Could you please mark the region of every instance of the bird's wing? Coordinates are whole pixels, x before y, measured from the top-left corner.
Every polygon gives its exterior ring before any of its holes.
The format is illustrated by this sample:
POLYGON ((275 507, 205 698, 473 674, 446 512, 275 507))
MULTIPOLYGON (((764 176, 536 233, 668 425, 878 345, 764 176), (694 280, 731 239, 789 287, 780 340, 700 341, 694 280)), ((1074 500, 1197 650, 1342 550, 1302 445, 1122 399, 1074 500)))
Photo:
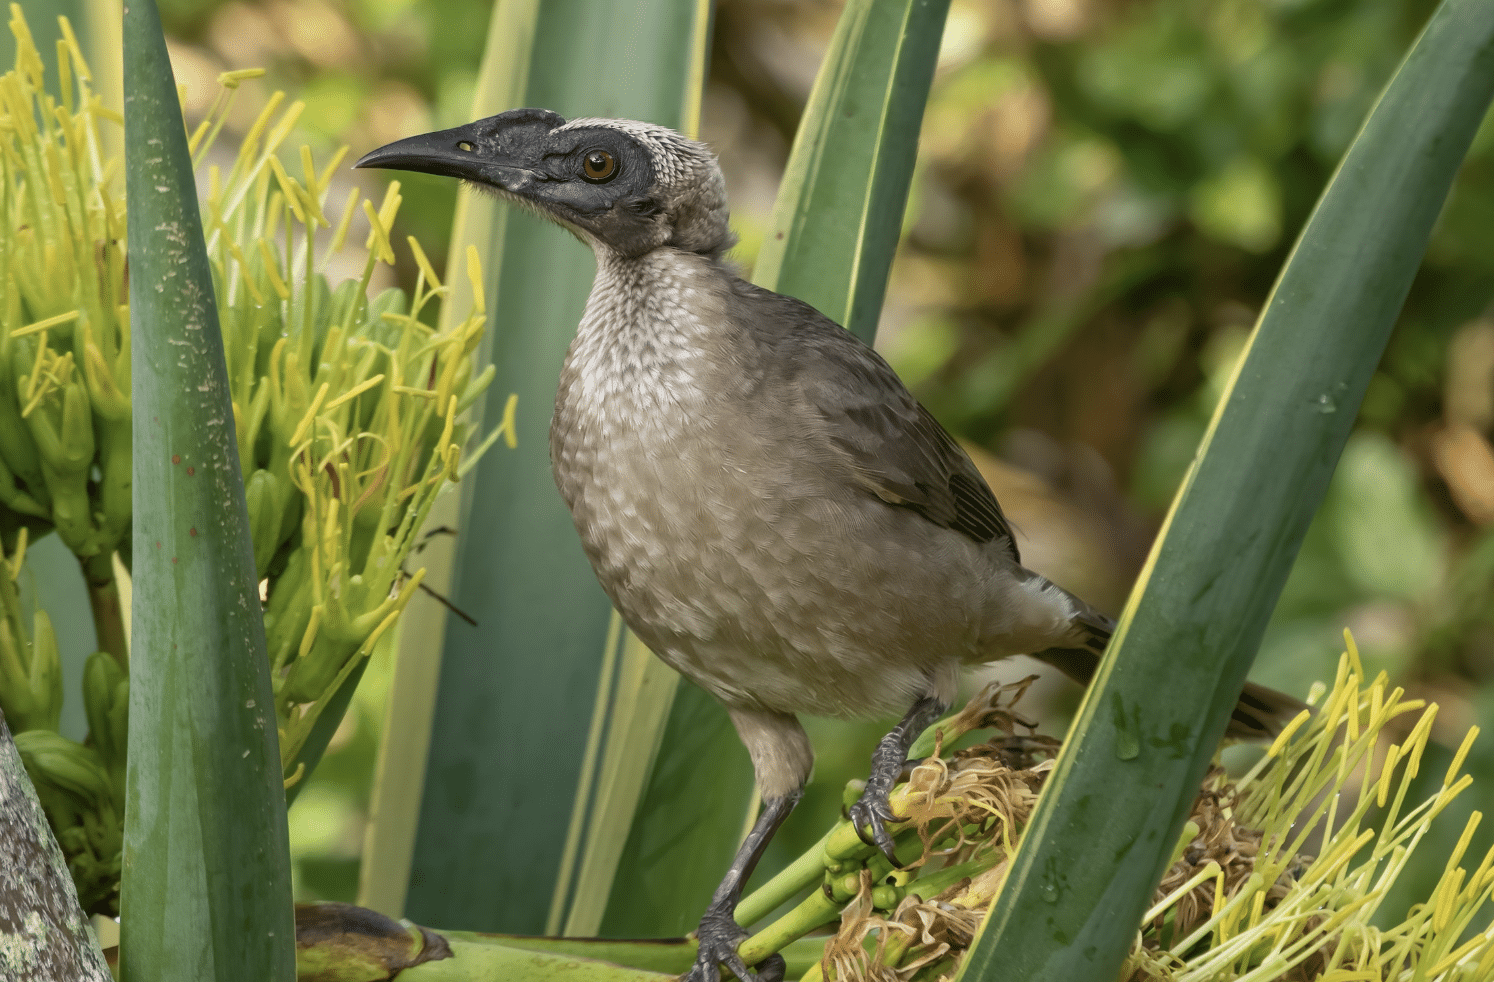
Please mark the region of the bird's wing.
POLYGON ((993 492, 960 445, 911 394, 886 362, 871 348, 808 304, 742 283, 738 291, 738 317, 771 354, 773 375, 788 387, 787 397, 801 404, 813 424, 807 437, 827 444, 828 456, 844 464, 850 481, 890 505, 912 509, 931 522, 983 543, 999 539, 1016 562, 1020 560, 1010 527, 993 492))

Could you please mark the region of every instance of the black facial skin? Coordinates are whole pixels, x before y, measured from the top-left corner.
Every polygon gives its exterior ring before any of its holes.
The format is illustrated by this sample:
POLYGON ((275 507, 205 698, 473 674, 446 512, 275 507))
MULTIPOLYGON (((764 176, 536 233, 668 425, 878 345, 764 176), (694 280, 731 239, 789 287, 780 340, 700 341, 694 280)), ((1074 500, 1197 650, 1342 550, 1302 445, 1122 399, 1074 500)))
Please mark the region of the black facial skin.
POLYGON ((402 140, 367 154, 354 166, 408 170, 460 178, 538 211, 568 227, 584 239, 594 238, 626 257, 638 256, 669 241, 670 231, 661 203, 653 196, 655 177, 647 152, 629 136, 614 129, 596 128, 556 131, 566 120, 546 110, 517 109, 462 126, 402 140), (587 180, 584 169, 585 158, 597 149, 611 155, 616 164, 610 176, 602 181, 587 180))

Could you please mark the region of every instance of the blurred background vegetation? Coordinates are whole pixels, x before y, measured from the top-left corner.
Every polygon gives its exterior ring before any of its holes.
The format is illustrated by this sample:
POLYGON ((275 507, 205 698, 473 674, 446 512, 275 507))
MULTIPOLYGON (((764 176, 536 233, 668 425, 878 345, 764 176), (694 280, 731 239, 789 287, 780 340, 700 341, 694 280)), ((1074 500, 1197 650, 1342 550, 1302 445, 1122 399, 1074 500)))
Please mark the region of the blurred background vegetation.
MULTIPOLYGON (((1435 4, 1425 0, 954 0, 921 141, 920 165, 877 343, 941 421, 970 443, 1017 527, 1028 563, 1113 612, 1118 610, 1200 438, 1237 354, 1309 210, 1379 91, 1435 4)), ((1285 591, 1252 676, 1298 695, 1333 672, 1343 626, 1354 631, 1368 668, 1442 704, 1437 736, 1455 747, 1469 725, 1494 725, 1494 258, 1494 125, 1485 124, 1465 165, 1332 486, 1285 591)), ((207 110, 220 71, 260 65, 269 70, 238 103, 242 131, 271 91, 283 88, 307 103, 298 137, 320 151, 347 142, 355 155, 406 135, 467 121, 491 3, 479 0, 159 0, 192 123, 207 110)), ((836 0, 718 0, 701 135, 721 154, 741 243, 732 258, 750 268, 802 106, 841 5, 836 0)), ((376 657, 327 756, 290 814, 299 897, 353 900, 390 657, 386 646, 376 657)), ((780 862, 808 847, 839 807, 844 779, 860 774, 884 723, 812 725, 820 762, 810 796, 773 845, 780 862)), ((442 269, 456 182, 400 173, 405 199, 395 234, 416 233, 442 269)), ((1024 709, 1060 734, 1078 693, 1060 680, 1042 683, 1024 709)), ((1494 741, 1485 738, 1469 763, 1476 782, 1462 810, 1494 808, 1494 741)), ((1015 679, 1032 666, 1006 663, 995 672, 1015 679)))

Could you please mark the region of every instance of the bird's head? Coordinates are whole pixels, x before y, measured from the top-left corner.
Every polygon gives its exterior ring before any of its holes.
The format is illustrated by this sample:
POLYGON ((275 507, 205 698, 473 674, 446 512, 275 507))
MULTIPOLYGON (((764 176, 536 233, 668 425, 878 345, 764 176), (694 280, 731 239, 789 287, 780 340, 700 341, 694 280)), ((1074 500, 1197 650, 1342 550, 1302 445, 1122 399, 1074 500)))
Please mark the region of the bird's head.
POLYGON ((627 120, 591 118, 568 122, 554 112, 536 109, 517 109, 461 126, 400 140, 364 155, 354 166, 408 170, 462 178, 573 230, 595 248, 605 248, 628 258, 665 246, 716 257, 732 245, 724 180, 714 155, 705 146, 663 126, 627 120))

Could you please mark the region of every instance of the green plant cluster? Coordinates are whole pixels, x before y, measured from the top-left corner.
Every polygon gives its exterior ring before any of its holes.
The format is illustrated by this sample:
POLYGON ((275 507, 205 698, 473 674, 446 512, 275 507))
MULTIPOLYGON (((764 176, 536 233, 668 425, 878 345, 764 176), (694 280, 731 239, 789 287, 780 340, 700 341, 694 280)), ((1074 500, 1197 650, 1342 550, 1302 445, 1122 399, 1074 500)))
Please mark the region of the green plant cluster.
MULTIPOLYGON (((388 230, 401 203, 398 182, 391 184, 378 210, 351 189, 324 255, 341 250, 354 215, 361 212, 370 225, 363 276, 331 287, 319 272, 316 227, 333 227, 322 206, 340 155, 319 172, 308 149, 301 152, 302 181, 289 175, 275 154, 301 111, 295 102, 276 119, 280 97, 265 107, 226 175, 210 167, 204 226, 220 304, 233 405, 258 575, 267 580, 266 626, 287 779, 299 779, 302 751, 325 706, 395 620, 420 583, 421 573, 406 577, 402 565, 437 494, 456 474, 467 427, 457 419, 493 379, 492 368, 474 377, 471 357, 484 322, 479 288, 477 311, 447 332, 437 332, 419 319, 426 305, 446 292, 414 238, 408 240, 422 270, 411 299, 396 288, 366 299, 375 263, 395 261, 388 230)), ((226 89, 219 112, 202 121, 191 144, 202 157, 229 107, 233 89, 226 89)), ((479 277, 476 259, 469 256, 468 276, 479 277)))
MULTIPOLYGON (((418 588, 424 572, 403 567, 437 494, 456 480, 468 427, 458 418, 493 377, 473 374, 471 356, 485 323, 479 287, 474 313, 440 333, 420 319, 446 293, 414 239, 408 241, 423 268, 412 297, 397 289, 366 297, 376 263, 395 261, 388 231, 401 202, 394 184, 377 210, 353 188, 334 225, 324 210, 330 180, 345 150, 319 170, 303 146, 300 179, 290 176, 277 154, 303 108, 278 94, 267 104, 227 173, 206 166, 205 229, 230 373, 231 396, 271 655, 283 770, 290 785, 314 767, 345 703, 337 700, 418 588), (325 259, 343 250, 355 216, 369 224, 363 275, 332 286, 321 271, 325 259)), ((130 362, 125 210, 116 190, 121 161, 106 155, 99 125, 121 122, 90 88, 90 71, 64 18, 53 87, 18 4, 10 5, 17 66, 0 80, 0 439, 0 527, 9 553, 0 594, 0 702, 89 911, 117 914, 129 657, 115 583, 115 555, 130 566, 131 458, 130 362), (82 745, 56 733, 63 698, 59 652, 46 610, 35 610, 28 630, 15 586, 29 541, 54 530, 84 566, 101 646, 85 663, 83 693, 90 734, 82 745)), ((190 140, 201 164, 249 71, 224 75, 219 101, 190 140)), ((172 464, 193 475, 197 462, 173 457, 172 464)), ((467 274, 479 279, 477 258, 470 256, 467 274)))
MULTIPOLYGON (((1458 822, 1451 807, 1474 783, 1465 768, 1479 731, 1472 729, 1445 767, 1426 756, 1438 706, 1410 697, 1382 671, 1371 680, 1347 631, 1333 685, 1315 684, 1309 704, 1249 771, 1234 779, 1215 766, 1199 791, 1119 976, 1137 982, 1418 979, 1464 982, 1486 979, 1494 968, 1494 934, 1469 929, 1494 897, 1494 851, 1470 848, 1480 817, 1458 822), (1376 917, 1439 828, 1455 836, 1456 846, 1406 918, 1381 926, 1376 917)), ((1062 744, 1033 732, 1017 708, 1036 677, 989 687, 963 708, 927 730, 913 750, 923 758, 893 795, 898 870, 842 819, 780 875, 743 900, 744 916, 753 920, 810 887, 807 897, 764 924, 741 948, 749 964, 776 951, 786 956, 788 977, 810 982, 946 982, 957 977, 987 909, 1001 889, 1062 744)), ((573 978, 579 958, 594 978, 643 982, 688 969, 694 946, 666 941, 518 937, 441 931, 455 957, 406 970, 415 979, 519 977, 511 961, 527 951, 536 963, 524 978, 573 978)), ((334 962, 345 938, 318 938, 301 952, 304 967, 334 962)), ((862 788, 853 781, 844 798, 853 802, 862 788)))
POLYGON ((44 609, 33 610, 28 632, 16 582, 23 569, 28 531, 22 526, 14 554, 0 561, 0 706, 48 820, 64 852, 85 912, 115 914, 118 908, 128 710, 128 682, 124 670, 109 652, 93 652, 84 664, 83 699, 91 734, 87 746, 68 739, 57 732, 64 694, 62 665, 52 621, 44 609))
MULTIPOLYGON (((1442 816, 1474 780, 1462 771, 1479 730, 1470 730, 1450 764, 1422 790, 1416 782, 1438 707, 1408 696, 1383 673, 1369 680, 1349 633, 1333 687, 1318 684, 1310 700, 1316 709, 1299 715, 1249 773, 1231 781, 1216 767, 1205 782, 1121 975, 1136 982, 1367 978, 1484 979, 1494 965, 1494 935, 1466 932, 1494 895, 1494 848, 1470 869, 1463 865, 1479 817, 1462 823, 1456 847, 1425 897, 1402 922, 1378 928, 1374 917, 1434 826, 1459 827, 1442 816), (1394 738, 1382 758, 1375 748, 1394 738)), ((896 794, 897 810, 911 819, 899 832, 911 870, 889 879, 887 866, 872 859, 846 823, 823 841, 826 893, 845 906, 838 933, 804 981, 951 978, 986 908, 1001 887, 1009 861, 1049 772, 1058 742, 1017 733, 1012 709, 1027 684, 990 690, 941 727, 952 740, 973 727, 995 726, 998 734, 982 745, 925 760, 896 794)), ((822 903, 814 894, 798 911, 822 903)))
POLYGON ((90 89, 91 76, 70 31, 56 53, 60 99, 47 93, 44 65, 17 4, 12 4, 10 28, 17 41, 16 67, 0 80, 6 122, 0 166, 0 221, 8 234, 0 238, 0 485, 0 529, 12 543, 21 526, 38 533, 54 530, 97 579, 112 580, 111 555, 124 544, 130 517, 129 357, 123 238, 124 205, 109 191, 118 163, 107 167, 98 157, 98 120, 120 118, 104 108, 90 89))

